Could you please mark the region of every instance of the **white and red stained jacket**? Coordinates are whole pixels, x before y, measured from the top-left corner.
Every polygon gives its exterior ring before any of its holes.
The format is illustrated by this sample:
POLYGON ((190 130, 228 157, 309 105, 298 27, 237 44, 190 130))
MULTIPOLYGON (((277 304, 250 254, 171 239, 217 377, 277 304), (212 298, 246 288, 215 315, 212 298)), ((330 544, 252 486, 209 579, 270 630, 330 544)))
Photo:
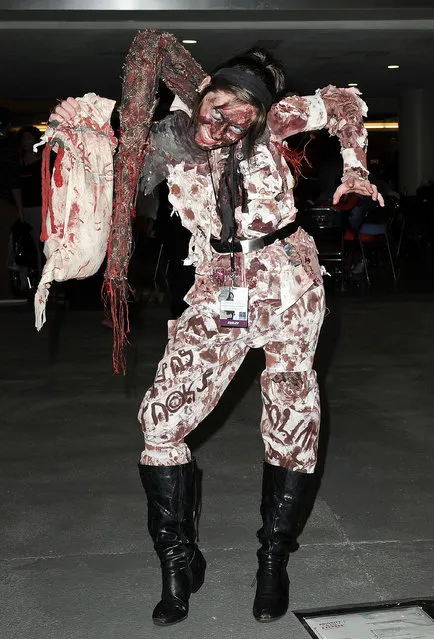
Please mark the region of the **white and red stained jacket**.
POLYGON ((115 102, 89 92, 77 100, 81 108, 71 120, 59 124, 52 122, 46 131, 43 140, 46 145, 44 152, 43 196, 41 241, 44 241, 44 253, 47 259, 35 297, 35 326, 40 331, 46 319, 45 309, 51 282, 86 278, 96 273, 105 259, 112 215, 113 187, 113 156, 117 142, 110 125, 110 118, 115 102), (57 154, 51 178, 49 172, 49 156, 53 149, 57 154))
MULTIPOLYGON (((256 143, 251 159, 239 161, 247 196, 247 211, 243 213, 241 205, 235 208, 235 217, 240 238, 251 239, 265 235, 295 220, 297 214, 293 193, 294 180, 291 171, 284 158, 286 139, 297 133, 325 129, 339 138, 343 163, 343 182, 353 178, 366 179, 368 175, 366 163, 367 133, 363 123, 367 108, 357 89, 328 86, 309 96, 288 96, 273 105, 268 114, 266 132, 256 143)), ((188 256, 184 263, 194 265, 196 269, 196 282, 185 297, 186 302, 204 313, 219 312, 220 287, 229 276, 227 255, 215 253, 210 242, 211 237, 220 237, 222 223, 217 208, 214 185, 219 183, 220 175, 228 153, 228 148, 219 148, 210 153, 210 161, 203 159, 196 162, 189 159, 185 138, 180 135, 179 149, 170 145, 166 125, 171 115, 152 129, 143 172, 143 189, 147 192, 147 178, 155 183, 155 167, 159 167, 159 178, 166 177, 169 188, 169 200, 179 215, 182 223, 192 234, 188 256), (185 148, 184 159, 180 155, 183 143, 185 148), (210 176, 210 167, 215 175, 210 176)), ((313 285, 323 281, 314 240, 300 227, 291 237, 290 244, 294 259, 289 258, 280 240, 260 251, 243 254, 243 266, 249 286, 249 305, 271 303, 275 313, 282 313, 296 302, 313 285)), ((173 113, 181 112, 190 118, 191 111, 179 98, 172 105, 173 113)), ((242 275, 237 285, 242 285, 242 275)))

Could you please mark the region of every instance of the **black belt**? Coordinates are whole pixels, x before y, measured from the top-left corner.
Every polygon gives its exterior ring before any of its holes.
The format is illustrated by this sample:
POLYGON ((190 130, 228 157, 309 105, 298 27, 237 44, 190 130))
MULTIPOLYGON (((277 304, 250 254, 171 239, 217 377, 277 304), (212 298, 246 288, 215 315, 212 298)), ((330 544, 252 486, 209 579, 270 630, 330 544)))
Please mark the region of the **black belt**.
POLYGON ((296 231, 299 226, 296 222, 292 222, 279 229, 261 237, 243 240, 235 239, 232 246, 232 240, 222 241, 219 239, 211 239, 211 245, 214 250, 219 253, 225 253, 240 252, 247 253, 259 250, 273 243, 278 240, 288 237, 296 231))

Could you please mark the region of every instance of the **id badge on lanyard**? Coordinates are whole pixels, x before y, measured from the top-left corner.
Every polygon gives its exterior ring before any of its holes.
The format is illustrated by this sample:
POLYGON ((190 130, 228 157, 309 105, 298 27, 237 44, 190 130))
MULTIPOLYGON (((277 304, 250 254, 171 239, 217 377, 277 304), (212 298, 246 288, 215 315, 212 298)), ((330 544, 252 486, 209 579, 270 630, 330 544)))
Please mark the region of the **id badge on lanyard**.
POLYGON ((248 287, 236 287, 231 285, 220 289, 220 325, 224 327, 242 327, 246 328, 248 325, 248 287))

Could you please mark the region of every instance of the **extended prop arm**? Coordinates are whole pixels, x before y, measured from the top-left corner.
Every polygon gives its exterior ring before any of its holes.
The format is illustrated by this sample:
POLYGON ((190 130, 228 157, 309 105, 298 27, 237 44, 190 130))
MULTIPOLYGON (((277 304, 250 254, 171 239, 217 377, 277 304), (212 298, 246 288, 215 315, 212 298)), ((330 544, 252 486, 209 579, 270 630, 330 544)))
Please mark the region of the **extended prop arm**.
POLYGON ((127 301, 129 288, 127 279, 132 243, 131 218, 134 212, 138 178, 146 149, 146 142, 157 102, 158 83, 161 79, 187 104, 192 105, 199 85, 205 75, 201 68, 191 55, 176 39, 173 35, 152 30, 146 30, 137 34, 130 48, 125 61, 120 117, 120 140, 115 165, 115 191, 112 226, 109 239, 107 264, 103 289, 103 295, 106 306, 110 306, 110 313, 114 328, 113 364, 115 372, 125 372, 125 359, 123 351, 129 327, 127 301))

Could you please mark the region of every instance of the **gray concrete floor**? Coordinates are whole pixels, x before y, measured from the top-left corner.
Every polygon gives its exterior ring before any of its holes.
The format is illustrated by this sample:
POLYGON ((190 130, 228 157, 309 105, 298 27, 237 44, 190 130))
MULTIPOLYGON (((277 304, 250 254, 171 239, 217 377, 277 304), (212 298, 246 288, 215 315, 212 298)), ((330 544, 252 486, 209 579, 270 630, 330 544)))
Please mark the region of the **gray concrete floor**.
MULTIPOLYGON (((111 375, 111 331, 102 326, 100 310, 50 310, 46 327, 37 335, 30 308, 0 309, 1 345, 1 482, 3 490, 1 520, 0 638, 7 639, 131 639, 155 637, 205 639, 301 639, 308 636, 293 614, 266 626, 255 623, 251 613, 259 501, 262 446, 258 430, 261 407, 256 372, 262 363, 259 353, 251 353, 219 406, 190 441, 203 472, 203 509, 199 537, 209 565, 205 585, 192 599, 189 618, 182 624, 165 629, 153 627, 150 616, 160 590, 159 566, 146 531, 144 495, 135 469, 142 444, 136 414, 143 391, 149 385, 165 341, 166 308, 148 308, 134 328, 126 378, 111 375)), ((392 295, 331 298, 318 352, 318 365, 323 391, 323 422, 317 498, 296 552, 290 557, 291 610, 434 595, 433 423, 434 295, 392 295)))

